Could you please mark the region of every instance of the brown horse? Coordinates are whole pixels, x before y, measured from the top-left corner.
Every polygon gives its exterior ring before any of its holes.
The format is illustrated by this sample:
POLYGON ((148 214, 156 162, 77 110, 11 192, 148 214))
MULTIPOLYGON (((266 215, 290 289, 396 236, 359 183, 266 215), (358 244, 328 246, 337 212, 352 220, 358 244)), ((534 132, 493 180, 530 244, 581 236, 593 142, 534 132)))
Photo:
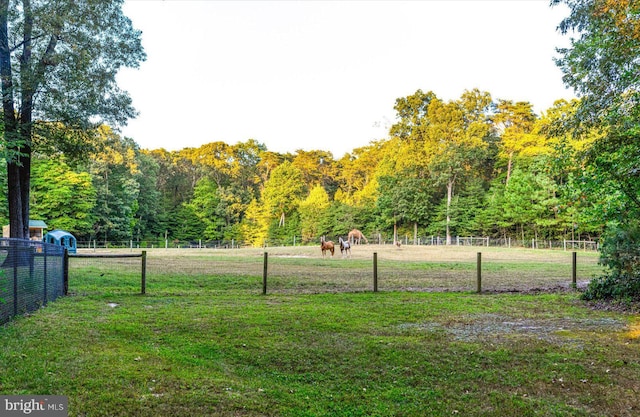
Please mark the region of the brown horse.
POLYGON ((320 240, 321 244, 321 249, 323 258, 325 257, 326 251, 330 251, 332 257, 334 254, 335 249, 334 247, 334 243, 331 241, 326 241, 323 235, 320 240))
POLYGON ((348 234, 348 241, 355 244, 360 244, 362 239, 363 240, 367 243, 369 243, 367 239, 361 231, 357 229, 352 229, 348 234))

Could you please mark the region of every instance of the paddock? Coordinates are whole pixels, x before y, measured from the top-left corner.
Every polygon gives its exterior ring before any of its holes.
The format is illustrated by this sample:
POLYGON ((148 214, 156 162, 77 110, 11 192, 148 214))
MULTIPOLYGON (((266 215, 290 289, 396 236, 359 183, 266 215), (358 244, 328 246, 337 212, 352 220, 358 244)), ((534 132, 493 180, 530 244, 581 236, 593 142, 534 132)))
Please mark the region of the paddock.
MULTIPOLYGON (((374 290, 374 257, 376 262, 377 291, 439 291, 466 292, 478 290, 478 254, 481 253, 482 292, 520 292, 568 290, 572 288, 573 255, 576 259, 575 274, 578 288, 584 288, 590 280, 602 273, 602 268, 598 263, 598 254, 594 252, 576 252, 557 250, 454 247, 371 245, 354 246, 351 258, 323 257, 317 245, 288 247, 226 249, 146 249, 146 292, 157 295, 170 290, 172 280, 190 280, 196 288, 205 288, 215 291, 234 291, 262 294, 265 276, 269 293, 303 294, 337 292, 361 292, 374 290)), ((124 258, 75 258, 70 260, 70 290, 73 291, 74 276, 81 275, 95 280, 96 292, 102 286, 110 287, 109 291, 140 292, 140 258, 124 258)), ((132 254, 140 251, 128 249, 94 251, 82 249, 79 254, 132 254)))

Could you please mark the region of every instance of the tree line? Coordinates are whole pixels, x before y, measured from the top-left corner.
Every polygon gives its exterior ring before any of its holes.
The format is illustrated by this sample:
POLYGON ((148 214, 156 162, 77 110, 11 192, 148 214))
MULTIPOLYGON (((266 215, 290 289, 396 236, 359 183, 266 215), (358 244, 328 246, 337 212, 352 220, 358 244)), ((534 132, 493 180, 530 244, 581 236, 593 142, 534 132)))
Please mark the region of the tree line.
MULTIPOLYGON (((34 136, 30 202, 32 218, 45 220, 50 227, 71 231, 80 240, 117 241, 173 240, 186 241, 233 241, 255 246, 288 242, 296 235, 304 243, 317 241, 321 235, 337 237, 356 227, 368 235, 381 235, 385 237, 439 235, 451 242, 451 236, 484 236, 499 238, 559 240, 566 239, 596 239, 602 231, 602 223, 589 214, 598 204, 585 196, 578 182, 585 172, 579 155, 591 146, 596 133, 580 135, 555 134, 554 126, 565 124, 579 103, 561 100, 541 115, 535 114, 531 103, 492 99, 490 94, 476 89, 464 92, 459 99, 447 101, 433 93, 419 91, 395 101, 396 120, 387 137, 355 149, 338 159, 326 150, 275 153, 254 139, 234 144, 216 142, 176 151, 140 149, 133 139, 123 137, 104 124, 90 134, 92 151, 85 155, 68 152, 44 152, 51 136, 60 137, 74 133, 62 126, 47 126, 46 137, 34 136)), ((7 205, 2 203, 2 220, 7 222, 7 205)))

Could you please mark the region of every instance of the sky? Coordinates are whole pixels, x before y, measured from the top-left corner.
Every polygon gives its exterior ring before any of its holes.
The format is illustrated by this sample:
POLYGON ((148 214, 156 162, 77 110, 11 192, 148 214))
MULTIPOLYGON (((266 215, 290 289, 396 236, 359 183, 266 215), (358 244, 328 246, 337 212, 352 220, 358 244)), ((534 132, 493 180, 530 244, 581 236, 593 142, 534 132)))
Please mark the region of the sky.
POLYGON ((569 11, 564 5, 549 7, 549 0, 436 0, 386 1, 382 0, 322 1, 125 0, 123 11, 142 32, 142 43, 148 58, 136 69, 123 69, 118 76, 119 87, 129 92, 139 116, 121 130, 122 135, 132 138, 143 149, 179 150, 221 140, 231 145, 253 139, 278 153, 318 150, 330 151, 336 159, 376 140, 387 139, 389 128, 395 121, 394 100, 421 91, 432 91, 443 100, 457 100, 465 90, 480 89, 499 99, 530 102, 539 115, 560 98, 571 99, 575 94, 563 85, 561 72, 554 62, 557 47, 568 46, 570 40, 555 29, 569 11))

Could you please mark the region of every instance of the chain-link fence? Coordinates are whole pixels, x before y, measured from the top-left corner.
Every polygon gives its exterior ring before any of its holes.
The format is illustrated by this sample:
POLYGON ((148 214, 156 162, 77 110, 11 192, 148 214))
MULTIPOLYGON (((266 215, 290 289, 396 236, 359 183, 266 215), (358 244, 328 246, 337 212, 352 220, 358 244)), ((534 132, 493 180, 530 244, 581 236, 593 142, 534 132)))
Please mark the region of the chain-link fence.
POLYGON ((38 241, 15 239, 0 239, 0 324, 6 323, 15 316, 33 311, 65 294, 65 253, 63 247, 38 241))

